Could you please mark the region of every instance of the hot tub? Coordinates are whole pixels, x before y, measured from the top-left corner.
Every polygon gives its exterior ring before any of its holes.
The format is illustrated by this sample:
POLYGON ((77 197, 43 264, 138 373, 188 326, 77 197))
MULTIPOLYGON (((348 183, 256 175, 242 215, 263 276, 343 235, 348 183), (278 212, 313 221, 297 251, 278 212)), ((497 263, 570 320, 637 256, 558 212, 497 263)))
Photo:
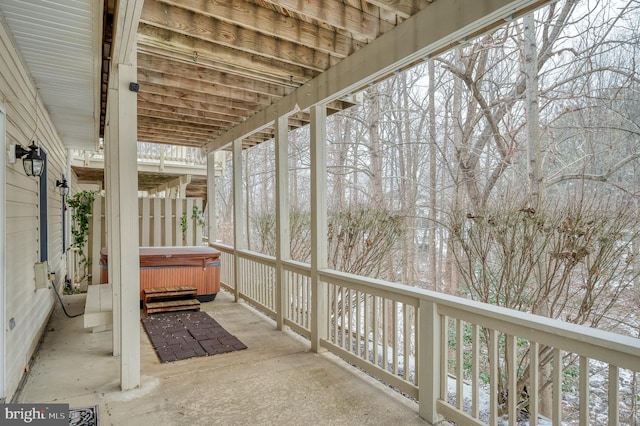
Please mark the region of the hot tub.
MULTIPOLYGON (((206 302, 214 300, 220 288, 220 252, 210 247, 202 246, 185 246, 181 247, 140 247, 140 300, 142 300, 144 289, 151 288, 189 286, 197 288, 197 297, 200 302, 206 302)), ((103 248, 100 253, 100 262, 101 268, 100 283, 108 283, 108 254, 107 249, 103 248)))

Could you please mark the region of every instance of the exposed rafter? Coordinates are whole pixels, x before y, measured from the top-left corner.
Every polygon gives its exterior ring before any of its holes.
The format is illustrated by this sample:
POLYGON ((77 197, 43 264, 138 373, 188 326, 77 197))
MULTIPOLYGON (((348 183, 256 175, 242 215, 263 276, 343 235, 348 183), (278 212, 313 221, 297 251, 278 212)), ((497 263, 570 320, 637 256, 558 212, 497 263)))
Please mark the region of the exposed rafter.
MULTIPOLYGON (((331 114, 354 105, 347 97, 373 81, 424 59, 423 55, 444 50, 468 36, 476 35, 510 17, 546 3, 550 0, 268 0, 145 0, 140 11, 140 2, 133 2, 122 10, 140 14, 137 36, 139 138, 144 141, 199 147, 209 150, 224 148, 235 138, 242 138, 244 148, 263 142, 274 136, 273 122, 279 114, 288 114, 290 130, 309 123, 308 107, 318 102, 329 102, 327 112, 331 114)), ((113 46, 105 39, 103 55, 118 55, 132 43, 130 35, 118 35, 127 45, 113 46)), ((115 29, 129 18, 117 17, 115 29)))

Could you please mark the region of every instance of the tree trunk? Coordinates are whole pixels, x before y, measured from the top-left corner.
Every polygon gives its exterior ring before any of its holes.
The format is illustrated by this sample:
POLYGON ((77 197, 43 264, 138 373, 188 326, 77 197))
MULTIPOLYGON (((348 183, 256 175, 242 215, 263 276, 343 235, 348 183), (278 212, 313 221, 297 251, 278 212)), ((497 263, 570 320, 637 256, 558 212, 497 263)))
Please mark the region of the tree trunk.
POLYGON ((435 80, 435 69, 434 60, 429 60, 428 65, 429 88, 428 95, 429 133, 429 186, 428 241, 428 280, 430 288, 435 291, 439 291, 436 257, 436 247, 437 243, 436 230, 437 199, 436 195, 437 179, 437 165, 436 161, 437 145, 436 135, 435 96, 436 87, 435 80))
MULTIPOLYGON (((529 13, 523 19, 523 45, 524 61, 523 65, 526 85, 525 91, 527 122, 527 143, 528 209, 539 210, 543 198, 542 189, 541 154, 539 102, 538 59, 534 13, 529 13)), ((550 417, 552 413, 552 387, 548 386, 539 393, 541 414, 550 417)), ((540 383, 546 383, 551 376, 551 364, 546 364, 540 370, 540 383)), ((544 262, 538 262, 538 266, 534 271, 539 289, 542 284, 544 271, 542 270, 544 262)), ((548 311, 545 300, 538 305, 538 314, 548 316, 548 311)))
POLYGON ((379 128, 380 124, 379 101, 378 85, 374 85, 370 93, 370 103, 371 111, 369 115, 369 147, 370 167, 369 171, 371 178, 370 189, 373 205, 378 206, 384 206, 383 202, 382 173, 382 164, 380 156, 380 143, 379 128))

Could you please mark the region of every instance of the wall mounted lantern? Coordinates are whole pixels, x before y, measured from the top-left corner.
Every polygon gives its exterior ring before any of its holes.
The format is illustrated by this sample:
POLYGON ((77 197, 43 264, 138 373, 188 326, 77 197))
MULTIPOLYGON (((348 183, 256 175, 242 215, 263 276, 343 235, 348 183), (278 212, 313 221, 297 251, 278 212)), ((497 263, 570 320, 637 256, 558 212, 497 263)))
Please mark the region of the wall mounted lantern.
POLYGON ((64 175, 62 175, 62 180, 56 180, 56 187, 59 188, 59 193, 60 191, 61 196, 65 197, 67 196, 69 192, 69 188, 68 183, 64 175))
POLYGON ((44 169, 44 161, 41 157, 39 147, 36 146, 33 140, 32 143, 27 149, 18 144, 10 144, 10 152, 9 159, 12 164, 20 157, 23 161, 23 166, 27 176, 40 176, 44 169))

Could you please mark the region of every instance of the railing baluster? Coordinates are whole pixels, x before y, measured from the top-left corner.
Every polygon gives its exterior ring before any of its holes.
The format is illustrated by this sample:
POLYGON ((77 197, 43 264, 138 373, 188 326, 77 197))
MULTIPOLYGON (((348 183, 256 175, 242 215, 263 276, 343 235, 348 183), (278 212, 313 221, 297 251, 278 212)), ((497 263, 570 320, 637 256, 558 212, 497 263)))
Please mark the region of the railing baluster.
POLYGON ((340 295, 341 299, 341 328, 342 332, 341 339, 341 344, 343 349, 348 349, 346 345, 348 331, 346 322, 347 314, 346 316, 347 305, 346 300, 347 294, 347 290, 345 287, 341 287, 340 295))
POLYGON ((530 342, 529 365, 529 386, 528 388, 529 396, 528 400, 529 404, 529 412, 530 420, 529 424, 532 426, 538 426, 539 408, 538 402, 539 392, 539 343, 532 341, 530 342))
POLYGON ((381 302, 382 308, 382 315, 383 319, 382 330, 382 366, 384 370, 389 370, 388 349, 388 344, 389 340, 388 331, 389 327, 388 322, 389 322, 388 313, 388 301, 386 298, 382 298, 381 302))
POLYGON ((472 362, 471 371, 472 395, 472 417, 476 419, 479 418, 479 392, 480 388, 479 369, 480 350, 479 327, 477 324, 472 324, 472 355, 471 364, 472 362))
POLYGON ((507 401, 508 407, 508 421, 510 426, 515 426, 517 419, 517 397, 519 393, 517 387, 517 353, 516 340, 513 335, 507 335, 506 348, 507 354, 506 358, 508 363, 508 385, 507 389, 508 393, 507 401))
POLYGON ((403 310, 403 372, 403 376, 406 381, 410 380, 410 367, 409 358, 411 347, 411 325, 410 321, 409 308, 407 304, 403 304, 402 308, 403 310))
POLYGON ((373 330, 373 362, 375 365, 379 365, 378 361, 379 357, 378 344, 378 296, 373 296, 372 306, 373 312, 372 324, 373 330))
POLYGON ((498 348, 498 333, 493 329, 489 329, 489 345, 490 369, 489 382, 490 380, 490 417, 489 424, 492 426, 497 426, 498 422, 498 383, 499 379, 498 372, 498 359, 499 355, 498 348))
POLYGON ((589 401, 590 396, 589 383, 589 359, 583 356, 579 356, 579 368, 580 372, 579 383, 579 422, 580 426, 588 426, 590 422, 589 401))
POLYGON ((421 328, 419 318, 420 313, 418 307, 413 307, 413 316, 414 334, 413 332, 414 352, 415 356, 414 357, 415 362, 414 369, 414 382, 416 386, 419 386, 420 368, 420 362, 418 362, 419 357, 424 356, 426 354, 421 354, 420 351, 421 328))
POLYGON ((369 301, 371 296, 367 294, 363 297, 364 323, 364 359, 369 361, 369 345, 370 315, 369 308, 370 310, 370 305, 369 301))
POLYGON ((303 294, 304 287, 298 286, 296 286, 295 293, 296 291, 295 302, 295 309, 296 321, 298 324, 301 320, 302 316, 301 306, 304 295, 303 294))
POLYGON ((449 318, 443 315, 440 326, 441 327, 439 347, 441 352, 440 355, 441 362, 440 363, 440 399, 447 401, 448 399, 448 338, 449 318))
POLYGON ((457 319, 455 320, 456 330, 456 360, 455 358, 456 365, 455 369, 456 381, 456 406, 459 410, 463 408, 464 396, 463 397, 464 390, 463 386, 464 382, 463 360, 464 354, 463 348, 464 344, 463 335, 463 321, 457 319))
POLYGON ((310 329, 312 310, 311 311, 312 302, 311 298, 312 296, 311 285, 311 281, 310 277, 305 277, 304 282, 304 289, 306 289, 305 303, 306 323, 306 327, 310 329))
POLYGON ((560 425, 562 418, 562 355, 560 350, 556 348, 553 351, 553 386, 552 419, 554 425, 560 425))
POLYGON ((398 338, 398 307, 396 301, 390 301, 392 305, 393 311, 393 328, 392 330, 393 334, 392 338, 393 342, 393 351, 392 370, 394 375, 398 375, 398 343, 399 345, 398 338))
POLYGON ((333 340, 332 340, 334 344, 338 344, 339 340, 338 339, 339 335, 338 322, 338 305, 339 301, 338 298, 338 294, 339 290, 337 285, 333 285, 333 304, 332 302, 333 309, 333 319, 334 317, 333 326, 333 340))
MULTIPOLYGON (((307 288, 302 281, 298 280, 296 284, 295 291, 295 303, 294 307, 295 311, 296 323, 299 323, 303 321, 303 312, 302 307, 304 303, 305 297, 305 292, 307 288)), ((309 327, 309 323, 307 320, 306 326, 309 327)))
POLYGON ((361 314, 362 316, 361 301, 360 303, 361 297, 361 292, 356 290, 356 331, 355 329, 356 335, 355 345, 356 347, 358 357, 362 357, 361 344, 362 336, 362 321, 361 314))
POLYGON ((619 424, 619 369, 616 365, 609 364, 608 382, 608 424, 611 426, 619 424))
POLYGON ((354 352, 353 337, 354 337, 353 314, 353 303, 352 298, 353 290, 349 288, 347 291, 348 296, 347 299, 347 310, 348 314, 347 319, 347 342, 348 348, 346 349, 350 352, 354 352))

